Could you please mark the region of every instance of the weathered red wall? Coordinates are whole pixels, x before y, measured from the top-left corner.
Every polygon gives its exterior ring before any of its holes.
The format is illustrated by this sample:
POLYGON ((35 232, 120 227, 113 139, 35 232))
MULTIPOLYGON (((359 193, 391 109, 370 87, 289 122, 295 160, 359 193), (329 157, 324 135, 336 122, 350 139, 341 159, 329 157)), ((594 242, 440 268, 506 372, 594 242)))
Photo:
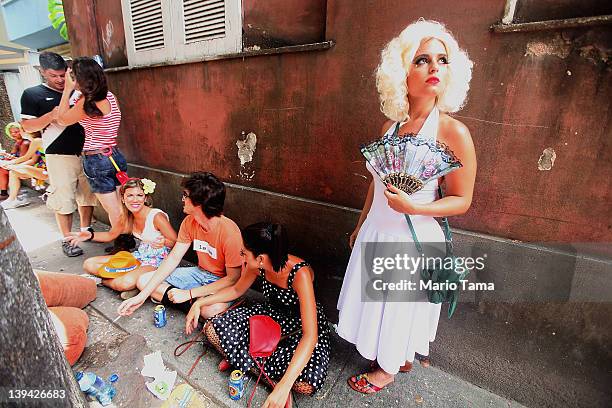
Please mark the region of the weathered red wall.
MULTIPOLYGON (((384 2, 327 1, 327 38, 337 42, 331 50, 214 61, 109 73, 111 88, 118 96, 124 114, 120 140, 130 162, 158 168, 183 172, 207 169, 219 175, 224 181, 356 208, 361 208, 368 184, 359 145, 376 137, 385 118, 379 111, 373 73, 382 47, 406 25, 421 16, 445 22, 475 63, 470 99, 465 109, 457 115, 470 129, 476 145, 479 167, 473 206, 466 215, 452 219, 453 226, 526 241, 612 241, 611 180, 612 173, 609 96, 611 91, 609 57, 610 27, 599 27, 535 33, 493 34, 488 28, 502 18, 505 0, 486 0, 427 2, 388 1, 384 2), (236 145, 242 131, 256 133, 258 140, 253 165, 256 174, 252 180, 241 177, 236 145), (551 146, 558 156, 551 171, 539 171, 537 162, 543 150, 551 146)), ((72 36, 73 50, 86 50, 90 36, 72 36)), ((71 31, 80 30, 80 16, 68 15, 71 31)), ((315 222, 316 215, 304 215, 315 222)))
POLYGON ((279 45, 295 45, 318 42, 324 40, 325 32, 326 6, 327 0, 243 0, 243 29, 245 46, 256 45, 265 45, 271 43, 279 45))
POLYGON ((121 0, 73 0, 64 2, 64 6, 66 17, 69 22, 68 27, 73 56, 85 56, 102 55, 105 67, 117 67, 127 65, 126 43, 123 19, 121 9, 121 0))
MULTIPOLYGON (((75 57, 82 56, 90 56, 99 54, 99 46, 95 16, 95 4, 93 0, 70 0, 62 2, 63 4, 71 46, 72 55, 75 57)), ((120 6, 117 12, 121 12, 120 6)))
POLYGON ((121 10, 121 0, 95 0, 95 10, 96 26, 99 38, 100 53, 103 58, 106 67, 113 67, 124 66, 128 64, 126 49, 125 33, 123 20, 121 12, 116 12, 121 10))

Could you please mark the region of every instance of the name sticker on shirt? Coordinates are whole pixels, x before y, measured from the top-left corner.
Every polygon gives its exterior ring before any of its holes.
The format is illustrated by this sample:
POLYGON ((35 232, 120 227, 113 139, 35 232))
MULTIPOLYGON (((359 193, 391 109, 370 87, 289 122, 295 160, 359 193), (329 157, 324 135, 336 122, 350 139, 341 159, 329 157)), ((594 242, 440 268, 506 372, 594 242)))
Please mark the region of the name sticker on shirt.
POLYGON ((216 259, 217 259, 217 252, 216 248, 211 245, 206 241, 196 239, 196 240, 193 241, 193 249, 196 251, 207 253, 211 258, 216 259))

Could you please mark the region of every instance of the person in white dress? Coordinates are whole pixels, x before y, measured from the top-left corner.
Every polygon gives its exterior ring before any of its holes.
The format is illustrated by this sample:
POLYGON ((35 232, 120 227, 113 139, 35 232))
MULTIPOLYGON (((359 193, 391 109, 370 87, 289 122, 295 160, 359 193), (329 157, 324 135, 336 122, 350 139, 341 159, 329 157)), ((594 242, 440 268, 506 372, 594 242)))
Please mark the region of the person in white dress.
POLYGON ((465 125, 446 113, 458 111, 465 102, 471 77, 472 63, 449 31, 440 23, 421 19, 407 27, 385 47, 376 74, 382 112, 390 119, 382 127, 382 135, 392 134, 399 122, 399 135, 416 135, 446 143, 464 165, 445 176, 445 197, 437 200, 438 179, 431 181, 414 194, 409 195, 391 185, 385 185, 368 164, 367 168, 373 176, 359 221, 350 238, 351 254, 338 302, 339 316, 338 335, 354 344, 362 356, 373 361, 371 372, 351 376, 347 382, 353 389, 366 394, 376 392, 393 382, 398 371, 409 371, 416 354, 429 356, 429 343, 435 339, 441 306, 423 301, 398 302, 384 301, 362 301, 362 243, 377 242, 401 242, 414 245, 404 214, 409 214, 420 242, 444 242, 444 233, 434 218, 463 214, 471 205, 476 172, 476 159, 474 145, 469 131, 465 125))

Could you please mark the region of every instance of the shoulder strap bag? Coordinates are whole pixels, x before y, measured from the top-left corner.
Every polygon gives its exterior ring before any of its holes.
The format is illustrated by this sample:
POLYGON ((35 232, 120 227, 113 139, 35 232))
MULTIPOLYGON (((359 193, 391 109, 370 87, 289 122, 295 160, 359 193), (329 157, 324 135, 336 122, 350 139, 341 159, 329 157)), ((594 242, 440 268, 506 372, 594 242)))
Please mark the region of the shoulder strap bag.
MULTIPOLYGON (((427 269, 424 267, 421 271, 421 280, 427 288, 426 291, 429 302, 434 304, 449 303, 448 316, 450 320, 456 309, 461 285, 460 281, 465 279, 470 271, 457 270, 453 249, 452 236, 447 217, 442 217, 442 223, 445 237, 446 249, 446 254, 441 263, 435 262, 436 269, 427 269)), ((408 214, 404 214, 412 235, 413 240, 419 254, 423 254, 423 248, 417 237, 414 227, 408 214)), ((438 191, 440 198, 444 197, 442 191, 438 186, 438 191)))

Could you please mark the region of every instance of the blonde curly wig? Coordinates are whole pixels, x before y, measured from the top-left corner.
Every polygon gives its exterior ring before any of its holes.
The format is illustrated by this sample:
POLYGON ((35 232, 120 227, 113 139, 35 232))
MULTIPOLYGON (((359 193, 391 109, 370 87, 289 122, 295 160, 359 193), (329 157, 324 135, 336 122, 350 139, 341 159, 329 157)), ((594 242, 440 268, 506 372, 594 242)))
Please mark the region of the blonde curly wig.
POLYGON ((409 104, 408 99, 408 90, 406 79, 416 53, 422 43, 433 38, 440 40, 445 46, 449 63, 448 67, 449 75, 447 85, 443 92, 437 99, 436 105, 441 112, 455 112, 460 110, 465 103, 472 74, 473 64, 465 51, 461 49, 452 34, 439 22, 420 19, 405 28, 398 36, 390 41, 383 50, 380 64, 376 71, 376 83, 379 94, 381 110, 389 119, 396 121, 404 121, 408 119, 409 104))

